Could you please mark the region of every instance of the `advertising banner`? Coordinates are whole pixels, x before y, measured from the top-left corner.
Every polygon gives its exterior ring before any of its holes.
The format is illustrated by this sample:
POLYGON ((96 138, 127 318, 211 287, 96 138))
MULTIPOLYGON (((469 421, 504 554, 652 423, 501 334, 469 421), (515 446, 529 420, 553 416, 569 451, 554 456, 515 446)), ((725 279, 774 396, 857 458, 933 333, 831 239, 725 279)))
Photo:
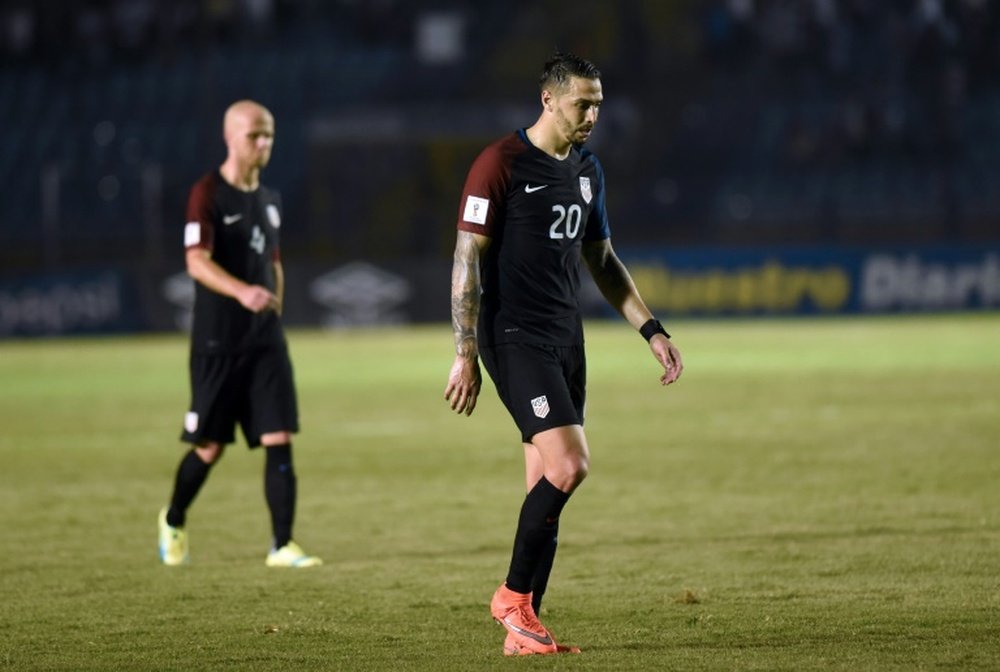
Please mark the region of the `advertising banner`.
MULTIPOLYGON (((728 248, 666 249, 618 249, 650 309, 660 316, 733 316, 875 314, 1000 309, 1000 246, 986 248, 954 247, 874 249, 817 248, 732 249, 728 248)), ((188 330, 195 286, 182 267, 156 268, 146 265, 37 274, 0 280, 0 338, 9 337, 188 330)), ((449 321, 450 259, 377 263, 361 260, 329 265, 285 263, 284 321, 290 326, 341 328, 449 321)), ((613 313, 585 271, 579 301, 586 317, 612 317, 613 313)))
POLYGON ((144 326, 136 308, 136 301, 128 283, 126 274, 114 269, 87 270, 71 271, 27 276, 8 280, 0 280, 0 337, 44 336, 70 334, 125 332, 136 331, 144 326))
POLYGON ((871 249, 825 248, 730 249, 627 249, 618 251, 650 309, 660 314, 718 316, 865 313, 886 313, 908 311, 946 311, 1000 308, 1000 246, 988 249, 963 247, 871 249))

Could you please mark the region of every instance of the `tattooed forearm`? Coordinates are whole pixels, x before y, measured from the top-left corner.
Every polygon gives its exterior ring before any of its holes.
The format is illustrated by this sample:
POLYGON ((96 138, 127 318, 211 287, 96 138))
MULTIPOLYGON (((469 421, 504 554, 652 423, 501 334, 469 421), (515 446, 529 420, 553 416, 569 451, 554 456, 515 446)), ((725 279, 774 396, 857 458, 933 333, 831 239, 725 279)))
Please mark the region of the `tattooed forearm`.
POLYGON ((477 325, 480 302, 480 261, 479 248, 472 234, 459 231, 454 254, 451 295, 451 311, 456 350, 457 354, 468 357, 478 356, 477 325))

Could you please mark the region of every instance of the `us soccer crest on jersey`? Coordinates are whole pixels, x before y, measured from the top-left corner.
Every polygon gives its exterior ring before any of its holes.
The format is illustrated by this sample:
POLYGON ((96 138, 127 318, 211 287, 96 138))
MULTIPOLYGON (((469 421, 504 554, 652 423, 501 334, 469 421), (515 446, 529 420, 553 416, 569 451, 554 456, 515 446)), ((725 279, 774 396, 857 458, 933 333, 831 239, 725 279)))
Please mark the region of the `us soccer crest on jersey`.
POLYGON ((280 227, 281 221, 280 212, 275 204, 268 204, 266 207, 267 219, 271 226, 276 229, 280 227))
POLYGON ((590 204, 592 200, 591 182, 589 177, 582 176, 579 178, 581 194, 587 204, 590 204))

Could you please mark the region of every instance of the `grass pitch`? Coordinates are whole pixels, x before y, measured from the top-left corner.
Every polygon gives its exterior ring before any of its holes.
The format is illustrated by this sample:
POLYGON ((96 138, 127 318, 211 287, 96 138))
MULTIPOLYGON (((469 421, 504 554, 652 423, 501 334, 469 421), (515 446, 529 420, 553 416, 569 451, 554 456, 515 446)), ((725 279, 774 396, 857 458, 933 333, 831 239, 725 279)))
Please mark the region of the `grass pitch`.
POLYGON ((660 389, 655 364, 640 339, 621 322, 588 325, 590 475, 563 514, 560 552, 542 619, 559 637, 584 649, 583 655, 509 660, 499 655, 504 632, 488 618, 488 598, 504 575, 523 489, 518 437, 489 384, 473 418, 454 416, 441 398, 452 353, 448 327, 336 333, 291 332, 290 340, 298 378, 303 429, 294 446, 300 496, 295 537, 327 562, 322 568, 297 571, 264 568, 269 533, 261 479, 263 457, 237 443, 219 463, 189 515, 193 564, 178 569, 159 566, 156 553, 156 512, 165 502, 183 449, 177 438, 187 401, 186 340, 179 336, 0 343, 0 525, 7 542, 0 558, 0 670, 721 670, 1000 670, 1000 315, 673 323, 669 327, 685 357, 686 373, 675 387, 660 389))

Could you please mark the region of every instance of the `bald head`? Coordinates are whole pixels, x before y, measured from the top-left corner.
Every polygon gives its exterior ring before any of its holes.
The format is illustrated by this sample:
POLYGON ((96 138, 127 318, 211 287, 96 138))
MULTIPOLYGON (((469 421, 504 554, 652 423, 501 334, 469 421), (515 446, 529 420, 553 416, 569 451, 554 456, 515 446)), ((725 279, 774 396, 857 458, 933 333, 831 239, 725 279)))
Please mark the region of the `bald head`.
POLYGON ((273 117, 267 108, 252 100, 240 100, 230 105, 224 114, 223 133, 227 143, 233 134, 258 121, 269 122, 273 128, 273 117))
POLYGON ((264 168, 269 161, 274 138, 275 124, 272 114, 263 106, 253 100, 241 100, 230 105, 225 114, 223 124, 223 133, 229 156, 226 163, 231 162, 242 171, 264 168))

